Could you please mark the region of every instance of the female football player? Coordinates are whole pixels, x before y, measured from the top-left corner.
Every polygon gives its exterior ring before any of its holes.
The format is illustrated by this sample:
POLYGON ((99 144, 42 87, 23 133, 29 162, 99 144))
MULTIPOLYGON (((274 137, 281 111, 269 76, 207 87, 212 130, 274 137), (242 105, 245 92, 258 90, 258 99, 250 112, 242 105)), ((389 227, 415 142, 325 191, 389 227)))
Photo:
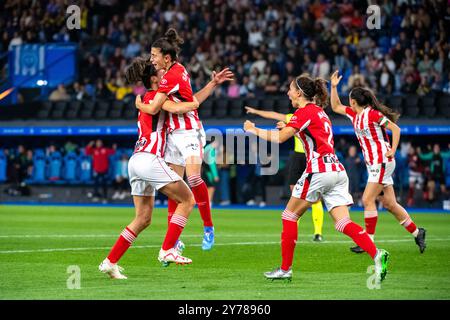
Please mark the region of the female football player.
MULTIPOLYGON (((352 122, 367 166, 368 176, 368 181, 362 198, 366 231, 373 241, 378 217, 376 198, 381 195, 383 206, 390 211, 404 228, 413 235, 421 253, 426 249, 425 237, 426 231, 423 227, 418 229, 406 210, 397 202, 393 186, 393 180, 392 175, 395 169, 395 155, 400 139, 400 129, 395 123, 399 117, 398 113, 380 103, 370 90, 359 87, 352 89, 349 95, 349 103, 351 107, 342 105, 336 88, 342 78, 336 70, 331 77, 331 106, 334 112, 347 116, 352 122), (386 129, 392 131, 392 147, 390 143, 386 129)), ((364 251, 361 247, 357 246, 350 249, 354 252, 359 253, 364 251)))
POLYGON ((378 249, 362 227, 351 221, 348 208, 353 202, 348 190, 348 178, 345 170, 335 154, 333 137, 330 119, 323 109, 327 100, 327 92, 324 79, 313 79, 304 75, 300 75, 291 82, 287 95, 296 111, 285 128, 279 131, 271 130, 265 130, 255 127, 255 124, 247 120, 244 124, 244 130, 252 133, 265 140, 281 143, 296 135, 302 140, 307 158, 307 168, 293 189, 291 197, 282 215, 283 230, 281 235, 282 266, 264 274, 267 279, 291 279, 294 252, 298 235, 298 228, 297 221, 309 207, 321 197, 334 220, 336 230, 342 232, 351 238, 367 252, 375 262, 375 270, 378 283, 384 279, 387 271, 388 252, 382 249, 378 249))

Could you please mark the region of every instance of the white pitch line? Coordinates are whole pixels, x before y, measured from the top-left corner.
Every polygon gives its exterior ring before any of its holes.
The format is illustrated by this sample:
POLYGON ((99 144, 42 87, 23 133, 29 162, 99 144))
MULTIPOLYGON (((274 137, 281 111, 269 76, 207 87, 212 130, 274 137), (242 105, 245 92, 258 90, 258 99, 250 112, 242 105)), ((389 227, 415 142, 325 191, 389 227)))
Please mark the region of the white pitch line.
MULTIPOLYGON (((111 248, 110 246, 108 247, 95 247, 73 248, 63 248, 43 249, 21 250, 12 250, 0 251, 0 254, 30 253, 43 252, 53 252, 76 251, 103 250, 107 250, 111 248)), ((268 242, 248 242, 226 243, 216 243, 215 246, 233 246, 256 245, 269 245, 280 244, 280 241, 272 241, 268 242)), ((352 240, 332 241, 324 241, 319 244, 312 241, 297 241, 297 243, 308 244, 313 244, 318 245, 325 244, 348 243, 352 243, 352 240)), ((408 242, 412 239, 388 239, 386 240, 377 240, 377 243, 385 243, 408 242)), ((129 248, 160 248, 160 245, 146 245, 144 246, 132 246, 129 248)), ((450 241, 450 238, 437 238, 435 239, 427 239, 434 241, 450 241)), ((193 244, 188 247, 197 247, 202 246, 199 244, 193 244)))

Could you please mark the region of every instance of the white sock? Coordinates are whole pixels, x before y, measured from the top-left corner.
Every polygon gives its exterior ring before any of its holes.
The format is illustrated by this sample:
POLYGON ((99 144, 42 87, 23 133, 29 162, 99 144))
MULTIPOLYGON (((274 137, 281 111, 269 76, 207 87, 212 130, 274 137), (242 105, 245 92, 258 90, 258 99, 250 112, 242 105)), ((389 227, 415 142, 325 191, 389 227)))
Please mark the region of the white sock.
POLYGON ((368 234, 368 235, 371 239, 374 243, 374 234, 368 234))
POLYGON ((415 237, 417 237, 419 230, 417 227, 416 230, 411 234, 415 237))

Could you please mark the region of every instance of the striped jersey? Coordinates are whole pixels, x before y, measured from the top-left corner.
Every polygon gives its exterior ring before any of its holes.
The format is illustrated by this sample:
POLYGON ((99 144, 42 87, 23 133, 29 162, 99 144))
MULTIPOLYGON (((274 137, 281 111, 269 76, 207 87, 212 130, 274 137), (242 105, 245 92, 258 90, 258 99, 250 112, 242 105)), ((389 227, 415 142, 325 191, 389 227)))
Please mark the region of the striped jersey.
POLYGON ((291 118, 287 126, 292 127, 299 131, 295 134, 302 142, 305 150, 307 161, 306 173, 312 173, 340 171, 345 171, 344 167, 339 161, 334 151, 334 143, 332 129, 330 120, 322 108, 310 102, 303 108, 299 108, 291 118))
MULTIPOLYGON (((153 115, 139 111, 137 124, 138 128, 138 140, 136 143, 134 152, 146 152, 154 154, 160 157, 164 157, 164 152, 166 140, 166 125, 165 127, 166 112, 161 109, 157 114, 153 115)), ((147 104, 151 103, 157 92, 152 90, 151 91, 147 91, 143 98, 143 102, 147 104)))
POLYGON ((363 152, 364 158, 367 165, 371 165, 389 162, 393 161, 393 158, 387 158, 385 154, 389 150, 391 149, 389 138, 384 127, 388 124, 388 119, 381 112, 370 107, 366 107, 362 112, 358 114, 349 107, 346 107, 345 111, 347 116, 352 122, 360 145, 363 152))
MULTIPOLYGON (((172 101, 179 102, 193 102, 193 94, 190 82, 190 77, 184 66, 177 62, 170 67, 161 79, 159 85, 158 92, 165 93, 172 101)), ((197 109, 183 114, 177 114, 167 113, 166 124, 169 132, 181 129, 189 130, 194 129, 201 129, 202 125, 199 118, 197 109)))

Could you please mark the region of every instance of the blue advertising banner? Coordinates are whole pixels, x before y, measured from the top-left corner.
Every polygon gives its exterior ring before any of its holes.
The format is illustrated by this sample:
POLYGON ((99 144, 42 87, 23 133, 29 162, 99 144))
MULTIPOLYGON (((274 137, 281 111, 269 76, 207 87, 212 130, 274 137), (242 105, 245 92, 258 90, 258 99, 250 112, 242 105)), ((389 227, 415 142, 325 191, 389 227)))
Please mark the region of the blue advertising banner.
POLYGON ((76 77, 76 54, 77 46, 73 44, 23 44, 25 45, 14 46, 9 52, 9 79, 13 86, 21 88, 35 88, 44 86, 55 87, 59 84, 64 83, 66 84, 74 81, 76 77))
MULTIPOLYGON (((112 125, 110 126, 42 126, 7 127, 0 127, 0 136, 53 136, 58 135, 71 136, 95 136, 99 135, 102 136, 115 135, 130 136, 137 135, 137 125, 128 125, 116 126, 112 125)), ((432 126, 416 125, 401 126, 402 134, 407 135, 450 135, 450 125, 436 125, 432 126)), ((205 130, 214 129, 226 133, 228 129, 230 133, 234 133, 238 134, 243 133, 242 126, 229 126, 224 125, 220 126, 205 126, 205 130)), ((353 135, 354 131, 352 126, 333 126, 333 133, 336 135, 353 135)), ((273 127, 261 127, 265 129, 273 129, 273 127)))

